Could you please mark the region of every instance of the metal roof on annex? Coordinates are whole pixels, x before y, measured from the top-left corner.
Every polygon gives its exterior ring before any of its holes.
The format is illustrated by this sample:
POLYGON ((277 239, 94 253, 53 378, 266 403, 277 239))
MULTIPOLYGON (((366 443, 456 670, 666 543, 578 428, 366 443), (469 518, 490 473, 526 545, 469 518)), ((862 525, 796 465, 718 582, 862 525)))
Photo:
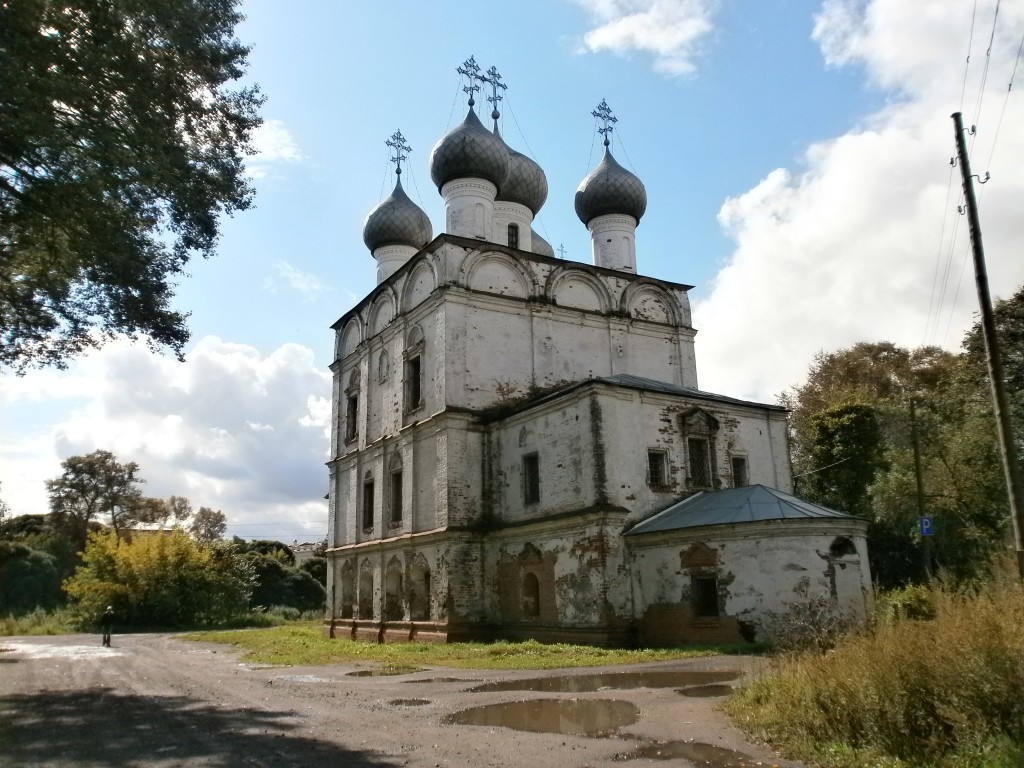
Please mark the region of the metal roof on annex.
POLYGON ((675 504, 631 528, 625 535, 633 535, 707 526, 786 520, 819 519, 858 520, 862 519, 802 500, 785 492, 762 485, 753 485, 699 493, 675 504))
POLYGON ((596 377, 585 382, 599 382, 623 386, 641 390, 689 397, 731 404, 757 407, 780 411, 787 411, 784 406, 744 400, 701 390, 676 385, 630 374, 618 374, 610 376, 596 377))

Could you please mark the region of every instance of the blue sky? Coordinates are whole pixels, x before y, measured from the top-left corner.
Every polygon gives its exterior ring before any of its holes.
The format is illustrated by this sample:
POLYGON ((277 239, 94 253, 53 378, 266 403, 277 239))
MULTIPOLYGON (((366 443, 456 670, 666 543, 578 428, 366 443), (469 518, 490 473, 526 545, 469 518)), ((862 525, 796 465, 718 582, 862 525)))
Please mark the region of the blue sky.
POLYGON ((934 342, 955 349, 975 307, 965 224, 955 212, 960 186, 947 161, 954 152, 951 111, 978 125, 973 170, 994 176, 982 190, 982 221, 994 294, 1007 296, 1024 282, 1024 108, 1014 70, 1024 29, 1024 2, 977 1, 785 0, 524 0, 518 3, 405 2, 365 4, 252 0, 237 34, 252 47, 249 76, 267 95, 258 153, 249 164, 258 193, 255 208, 224 222, 219 257, 194 263, 177 291, 177 307, 191 311, 192 342, 185 365, 123 343, 89 356, 64 371, 0 377, 3 418, 0 493, 16 514, 46 510, 43 480, 59 475, 61 458, 103 447, 139 463, 151 496, 181 495, 226 512, 231 534, 305 540, 324 536, 331 324, 374 286, 375 264, 361 241, 362 219, 394 186, 385 140, 399 128, 413 148, 402 179, 440 234, 444 207, 428 176, 429 150, 466 112, 456 68, 472 54, 483 68, 496 66, 507 84, 500 128, 510 146, 533 157, 546 171, 551 191, 535 228, 569 259, 589 260, 589 234, 573 213, 573 191, 601 155, 591 111, 605 98, 618 118, 612 150, 647 186, 649 206, 636 234, 639 272, 692 285, 701 388, 766 401, 801 380, 816 351, 880 338, 911 346, 934 342))

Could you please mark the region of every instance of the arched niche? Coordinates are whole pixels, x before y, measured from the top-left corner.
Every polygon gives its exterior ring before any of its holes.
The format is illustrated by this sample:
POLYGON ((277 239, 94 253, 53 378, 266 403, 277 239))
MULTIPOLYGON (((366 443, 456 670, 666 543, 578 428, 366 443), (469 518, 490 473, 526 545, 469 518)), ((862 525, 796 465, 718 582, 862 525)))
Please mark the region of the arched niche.
POLYGON ((355 351, 362 338, 362 328, 358 317, 353 317, 345 324, 337 335, 336 358, 340 360, 344 358, 355 351))
POLYGON ((358 587, 358 618, 362 620, 368 620, 373 618, 374 610, 374 579, 373 564, 368 558, 362 562, 360 569, 358 587))
POLYGON ((404 609, 402 594, 402 565, 397 556, 393 556, 387 564, 384 581, 384 619, 388 621, 396 621, 403 619, 404 609))
POLYGON ((390 290, 383 290, 375 299, 369 313, 369 336, 375 336, 380 333, 391 323, 395 316, 397 303, 393 295, 390 290))
POLYGON ((547 296, 560 306, 602 312, 607 312, 613 305, 612 298, 606 286, 599 278, 579 268, 567 266, 554 270, 549 277, 545 291, 547 296))
POLYGON ((409 570, 409 607, 410 619, 414 621, 424 621, 430 619, 431 604, 431 572, 428 562, 422 553, 416 553, 411 560, 409 570))
POLYGON ((474 254, 468 257, 461 272, 465 286, 472 290, 524 299, 531 297, 535 292, 535 281, 527 265, 516 257, 500 252, 487 251, 474 254))
POLYGON ((679 307, 674 297, 662 287, 652 282, 637 281, 628 286, 622 297, 621 306, 622 311, 635 319, 673 325, 679 325, 679 307))
POLYGON ((423 257, 410 271, 403 286, 402 297, 402 311, 406 312, 423 302, 435 289, 438 283, 433 264, 427 259, 423 257))
POLYGON ((351 559, 347 559, 342 565, 340 569, 340 587, 341 593, 340 614, 340 618, 346 619, 350 619, 354 617, 356 575, 354 563, 351 559))

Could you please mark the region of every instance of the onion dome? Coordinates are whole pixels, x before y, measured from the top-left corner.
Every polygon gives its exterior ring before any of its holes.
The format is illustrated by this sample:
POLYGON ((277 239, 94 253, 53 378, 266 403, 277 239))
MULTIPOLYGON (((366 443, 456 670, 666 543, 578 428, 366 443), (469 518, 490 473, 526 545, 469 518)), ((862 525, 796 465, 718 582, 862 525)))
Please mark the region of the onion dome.
POLYGON ((530 158, 510 148, 508 151, 510 156, 510 173, 505 183, 501 185, 495 200, 521 204, 529 208, 535 216, 546 200, 548 193, 548 185, 544 172, 538 164, 530 158))
POLYGON ((550 244, 534 230, 531 229, 532 244, 531 251, 536 254, 546 256, 551 258, 555 258, 555 254, 554 250, 550 244))
POLYGON ((410 199, 403 189, 399 175, 394 191, 391 195, 372 210, 367 216, 364 224, 363 235, 364 242, 371 252, 381 247, 389 245, 405 245, 420 249, 432 239, 432 226, 425 212, 410 199))
POLYGON ((606 147, 604 157, 597 167, 582 181, 575 195, 575 209, 578 216, 585 225, 598 216, 613 214, 623 214, 628 215, 639 221, 646 209, 647 199, 645 187, 638 177, 621 166, 614 158, 606 147))
POLYGON ((439 141, 432 150, 430 160, 430 175, 439 190, 449 181, 465 178, 482 178, 492 183, 500 189, 507 179, 510 171, 510 150, 501 138, 486 129, 471 108, 463 122, 439 141))

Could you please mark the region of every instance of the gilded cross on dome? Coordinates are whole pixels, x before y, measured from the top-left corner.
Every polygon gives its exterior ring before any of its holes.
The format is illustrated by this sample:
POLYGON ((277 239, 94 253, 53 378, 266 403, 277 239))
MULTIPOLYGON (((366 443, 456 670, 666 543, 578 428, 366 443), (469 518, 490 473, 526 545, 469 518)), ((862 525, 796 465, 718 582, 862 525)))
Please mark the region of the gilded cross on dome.
POLYGON ((469 95, 468 105, 472 108, 475 104, 474 93, 480 90, 480 86, 476 85, 475 81, 482 79, 479 66, 475 61, 475 57, 473 55, 457 69, 457 73, 466 76, 470 84, 463 87, 463 91, 469 95))
POLYGON ((410 146, 407 144, 405 139, 400 130, 398 130, 386 141, 386 145, 394 150, 394 155, 389 159, 396 164, 396 175, 401 175, 401 164, 403 160, 407 159, 407 155, 412 151, 410 146))
POLYGON ((613 132, 615 123, 617 122, 617 118, 612 115, 611 109, 607 104, 604 98, 592 114, 593 116, 602 121, 602 127, 597 130, 604 136, 604 146, 608 147, 610 144, 609 134, 613 132))

